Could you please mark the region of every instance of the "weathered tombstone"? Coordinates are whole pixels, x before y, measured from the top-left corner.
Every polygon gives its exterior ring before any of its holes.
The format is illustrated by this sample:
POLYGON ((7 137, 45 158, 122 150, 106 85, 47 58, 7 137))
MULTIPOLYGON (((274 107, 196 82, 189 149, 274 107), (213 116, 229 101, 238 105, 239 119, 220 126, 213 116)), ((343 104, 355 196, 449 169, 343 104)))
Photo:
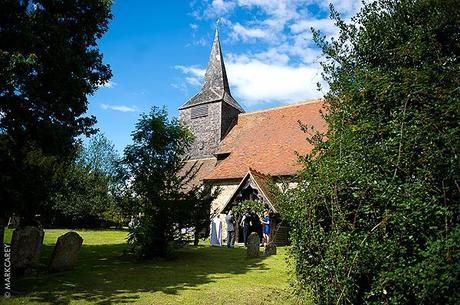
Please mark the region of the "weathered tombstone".
POLYGON ((256 232, 252 232, 249 236, 248 238, 247 249, 247 257, 259 257, 259 246, 260 240, 259 236, 256 232))
POLYGON ((264 252, 265 256, 274 255, 276 255, 277 251, 276 245, 273 243, 268 243, 265 247, 265 248, 264 252))
POLYGON ((27 226, 25 227, 20 227, 14 230, 11 245, 11 259, 12 269, 19 274, 25 273, 30 275, 38 265, 44 236, 44 231, 39 228, 31 226, 27 226))
POLYGON ((83 238, 79 234, 75 232, 68 232, 58 238, 57 242, 51 257, 49 268, 49 272, 58 272, 65 271, 73 269, 76 265, 78 260, 78 254, 81 248, 83 242, 83 238))

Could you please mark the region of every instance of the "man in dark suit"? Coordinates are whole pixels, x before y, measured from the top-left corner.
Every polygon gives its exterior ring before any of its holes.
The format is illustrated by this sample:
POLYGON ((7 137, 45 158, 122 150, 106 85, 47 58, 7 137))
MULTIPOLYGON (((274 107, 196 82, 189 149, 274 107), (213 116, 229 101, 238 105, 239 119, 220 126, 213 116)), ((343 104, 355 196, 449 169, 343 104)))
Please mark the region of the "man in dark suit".
POLYGON ((227 230, 227 247, 232 247, 233 249, 235 242, 235 222, 233 214, 231 210, 227 213, 225 220, 226 218, 227 230))
POLYGON ((243 238, 245 246, 247 246, 247 239, 250 232, 249 233, 250 228, 252 225, 252 218, 250 209, 247 209, 245 213, 243 215, 240 225, 242 226, 243 230, 243 238))

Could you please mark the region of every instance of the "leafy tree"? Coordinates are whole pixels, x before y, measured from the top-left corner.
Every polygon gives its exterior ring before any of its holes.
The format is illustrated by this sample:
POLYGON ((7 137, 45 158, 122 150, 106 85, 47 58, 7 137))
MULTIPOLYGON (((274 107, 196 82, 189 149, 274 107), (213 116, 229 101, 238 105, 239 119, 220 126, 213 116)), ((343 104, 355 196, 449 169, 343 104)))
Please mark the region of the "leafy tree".
POLYGON ((87 109, 87 96, 93 94, 98 86, 108 81, 111 76, 110 68, 102 63, 102 55, 97 48, 97 41, 109 27, 111 0, 88 1, 84 0, 2 0, 0 14, 0 169, 0 200, 2 204, 1 215, 4 220, 13 212, 24 217, 24 222, 29 224, 35 214, 49 211, 47 204, 51 195, 59 185, 60 181, 55 179, 57 169, 69 163, 74 159, 76 150, 76 138, 80 135, 91 135, 94 131, 92 127, 96 118, 84 116, 87 109))
MULTIPOLYGON (((187 216, 186 214, 184 223, 187 224, 187 227, 192 229, 193 237, 193 242, 195 246, 198 246, 200 239, 208 238, 210 233, 211 217, 210 212, 212 203, 219 193, 221 189, 216 189, 213 193, 211 185, 204 185, 197 189, 193 189, 188 192, 187 201, 187 216)), ((193 171, 189 173, 190 176, 195 175, 193 171)))
POLYGON ((284 216, 291 222, 292 252, 299 291, 309 290, 319 304, 458 304, 460 300, 460 242, 459 166, 460 106, 460 5, 458 1, 416 0, 385 1, 381 0, 366 5, 347 25, 332 7, 332 16, 340 30, 338 38, 329 40, 314 30, 314 38, 325 54, 324 77, 330 88, 325 97, 327 110, 325 117, 329 127, 325 134, 318 134, 307 126, 302 127, 311 134, 310 141, 316 145, 315 150, 303 159, 304 169, 299 175, 299 188, 281 195, 284 216))
POLYGON ((178 245, 184 241, 186 229, 193 225, 195 209, 208 210, 211 201, 209 191, 206 195, 196 187, 189 191, 185 191, 187 182, 193 177, 193 169, 183 173, 185 162, 185 156, 192 140, 192 136, 189 130, 180 124, 176 118, 169 120, 165 109, 152 108, 150 114, 143 114, 136 125, 136 130, 132 133, 133 143, 125 148, 123 161, 126 181, 123 192, 130 202, 136 203, 130 206, 135 215, 139 215, 139 224, 131 228, 129 241, 138 258, 148 258, 168 255, 174 246, 178 245))
POLYGON ((82 146, 77 156, 77 161, 82 163, 89 167, 91 171, 100 173, 105 175, 109 177, 114 180, 117 174, 117 167, 120 160, 119 156, 117 152, 113 143, 102 133, 98 133, 91 137, 87 145, 82 146))
POLYGON ((96 227, 102 224, 104 216, 110 209, 114 205, 112 196, 110 193, 110 177, 104 175, 100 173, 91 171, 90 167, 79 162, 65 168, 62 174, 62 180, 59 188, 57 192, 51 196, 50 200, 53 210, 48 214, 55 216, 48 221, 54 226, 77 227, 96 227))
POLYGON ((101 225, 108 222, 113 224, 124 220, 115 202, 115 198, 113 192, 116 182, 116 170, 118 165, 119 159, 114 146, 104 135, 99 133, 92 137, 87 145, 80 148, 75 162, 70 166, 64 169, 61 174, 62 178, 59 190, 53 195, 51 199, 53 210, 58 212, 53 221, 53 225, 66 226, 92 227, 101 225))

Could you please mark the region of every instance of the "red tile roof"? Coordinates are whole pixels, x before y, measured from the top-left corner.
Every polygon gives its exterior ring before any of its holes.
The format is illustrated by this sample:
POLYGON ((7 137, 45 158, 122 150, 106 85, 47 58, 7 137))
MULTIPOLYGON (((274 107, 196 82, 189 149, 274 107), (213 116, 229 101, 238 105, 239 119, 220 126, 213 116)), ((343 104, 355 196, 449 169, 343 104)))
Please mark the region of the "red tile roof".
POLYGON ((193 160, 186 161, 184 166, 178 175, 186 177, 185 179, 190 179, 186 183, 185 187, 185 191, 189 191, 194 187, 200 185, 204 178, 212 172, 216 165, 216 158, 209 158, 205 159, 193 160))
POLYGON ((217 154, 231 153, 228 157, 219 163, 215 169, 206 176, 205 180, 213 180, 241 178, 246 174, 249 168, 274 176, 294 175, 301 167, 297 160, 296 152, 303 154, 311 151, 313 147, 306 140, 307 135, 301 130, 298 122, 314 126, 316 130, 322 131, 326 130, 326 124, 319 111, 324 108, 324 102, 320 100, 311 101, 242 114, 239 115, 237 123, 223 140, 220 145, 217 154))

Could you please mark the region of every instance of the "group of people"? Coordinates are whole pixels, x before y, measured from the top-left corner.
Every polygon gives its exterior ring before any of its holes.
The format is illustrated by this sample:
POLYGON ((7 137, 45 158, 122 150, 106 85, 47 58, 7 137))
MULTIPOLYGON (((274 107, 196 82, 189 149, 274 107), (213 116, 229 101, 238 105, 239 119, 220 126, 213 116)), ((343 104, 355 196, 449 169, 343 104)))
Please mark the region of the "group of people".
MULTIPOLYGON (((270 229, 270 214, 268 210, 265 210, 262 217, 260 217, 253 211, 247 209, 243 215, 241 219, 240 224, 243 230, 243 240, 246 247, 247 245, 248 237, 250 233, 255 232, 260 236, 261 242, 263 246, 269 243, 270 229)), ((234 247, 235 241, 235 237, 236 221, 232 211, 231 210, 226 214, 227 234, 227 247, 234 247)))

